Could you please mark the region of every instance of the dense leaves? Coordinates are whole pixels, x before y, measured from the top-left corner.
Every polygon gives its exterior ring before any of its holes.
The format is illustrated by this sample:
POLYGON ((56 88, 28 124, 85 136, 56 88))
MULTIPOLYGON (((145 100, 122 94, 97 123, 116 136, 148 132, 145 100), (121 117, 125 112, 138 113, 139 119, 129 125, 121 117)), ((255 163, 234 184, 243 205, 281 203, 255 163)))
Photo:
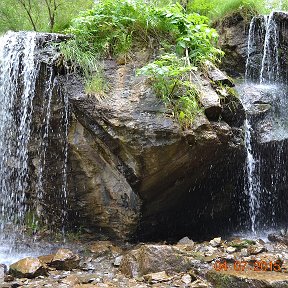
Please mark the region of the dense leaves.
POLYGON ((197 70, 197 68, 188 64, 187 62, 187 58, 183 57, 181 58, 174 54, 164 54, 157 60, 147 65, 139 70, 137 73, 148 76, 156 93, 166 104, 172 111, 175 118, 184 126, 190 126, 197 114, 201 113, 201 109, 198 103, 199 92, 194 84, 190 80, 190 74, 197 70))
POLYGON ((233 12, 238 10, 242 12, 246 15, 248 19, 257 14, 269 14, 273 9, 280 10, 280 9, 287 10, 288 8, 288 0, 224 0, 194 0, 189 2, 187 7, 188 11, 196 12, 202 15, 206 15, 211 21, 215 21, 220 19, 233 12))

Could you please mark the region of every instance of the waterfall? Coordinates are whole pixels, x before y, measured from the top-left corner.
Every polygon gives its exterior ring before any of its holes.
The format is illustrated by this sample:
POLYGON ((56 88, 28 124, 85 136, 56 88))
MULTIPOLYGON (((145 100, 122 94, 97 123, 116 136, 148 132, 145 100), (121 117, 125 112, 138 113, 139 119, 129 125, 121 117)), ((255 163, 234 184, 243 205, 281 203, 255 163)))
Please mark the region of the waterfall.
POLYGON ((35 44, 35 33, 21 34, 8 33, 1 38, 0 51, 0 72, 0 95, 1 99, 0 112, 0 163, 1 219, 0 234, 2 238, 7 235, 3 232, 7 229, 19 230, 23 223, 25 211, 25 193, 28 187, 28 147, 31 130, 30 127, 33 109, 32 104, 38 70, 37 64, 34 60, 35 44))
POLYGON ((44 37, 34 32, 9 32, 1 37, 0 48, 0 175, 0 244, 5 242, 10 248, 14 246, 16 239, 23 234, 27 217, 27 212, 32 211, 33 217, 37 214, 33 209, 37 210, 39 218, 45 218, 45 213, 51 209, 51 214, 58 214, 63 228, 67 219, 67 185, 68 133, 69 105, 67 96, 61 93, 53 67, 50 62, 42 59, 47 56, 47 52, 41 52, 44 37), (52 188, 48 191, 47 186, 51 181, 51 173, 58 177, 60 182, 58 190, 56 183, 50 184, 52 188), (61 143, 60 152, 56 155, 50 153, 56 140, 61 143), (53 161, 59 162, 59 173, 47 170, 53 161), (61 208, 48 207, 47 198, 57 204, 61 208), (59 122, 51 126, 52 117, 56 118, 59 113, 59 122))
POLYGON ((283 72, 285 68, 281 67, 279 51, 280 51, 280 33, 282 28, 277 21, 277 17, 281 12, 273 12, 268 16, 254 17, 250 23, 248 39, 246 68, 245 75, 245 83, 241 93, 241 100, 246 111, 245 132, 246 164, 245 193, 248 199, 248 208, 250 220, 250 229, 254 233, 265 228, 276 226, 276 222, 281 218, 281 211, 279 203, 279 198, 281 187, 281 182, 286 179, 284 173, 286 162, 283 150, 283 144, 281 141, 287 137, 288 133, 286 116, 288 112, 288 105, 286 97, 287 91, 285 75, 283 72), (273 151, 270 155, 266 152, 268 145, 273 151))
POLYGON ((274 83, 279 81, 279 53, 278 55, 279 43, 278 26, 274 17, 276 13, 272 12, 267 19, 265 16, 265 32, 264 49, 260 72, 260 84, 274 83))

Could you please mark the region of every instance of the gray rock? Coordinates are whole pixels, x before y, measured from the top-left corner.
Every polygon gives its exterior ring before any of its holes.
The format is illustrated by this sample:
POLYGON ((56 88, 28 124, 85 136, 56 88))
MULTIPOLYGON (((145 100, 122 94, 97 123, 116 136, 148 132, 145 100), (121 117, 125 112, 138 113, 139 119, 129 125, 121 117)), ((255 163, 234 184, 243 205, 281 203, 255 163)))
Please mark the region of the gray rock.
POLYGON ((118 267, 118 265, 119 267, 123 258, 123 256, 119 256, 115 258, 113 264, 113 265, 118 267))
POLYGON ((105 61, 105 74, 111 86, 111 91, 105 99, 98 100, 85 95, 78 86, 70 81, 68 92, 74 114, 69 136, 71 172, 71 181, 79 205, 75 208, 80 216, 81 225, 93 228, 109 234, 111 238, 129 238, 138 226, 137 236, 143 237, 167 233, 170 229, 166 225, 188 227, 188 217, 190 226, 199 225, 198 212, 204 206, 210 211, 201 216, 201 220, 211 226, 211 215, 213 210, 214 221, 225 214, 227 220, 231 208, 229 187, 238 187, 235 175, 241 165, 232 161, 226 164, 234 166, 228 169, 222 164, 222 151, 226 151, 234 159, 244 162, 243 142, 240 133, 223 121, 211 122, 206 118, 218 119, 222 110, 219 97, 207 79, 200 78, 202 94, 201 98, 207 116, 199 115, 194 121, 190 129, 183 131, 179 124, 166 114, 167 109, 156 97, 143 78, 134 77, 134 66, 129 64, 118 66, 112 61, 105 61), (207 171, 211 165, 219 166, 223 171, 234 171, 233 175, 217 185, 213 185, 213 193, 207 190, 207 172, 212 178, 214 174, 207 171), (201 188, 194 193, 189 193, 194 184, 201 188), (193 215, 185 217, 185 204, 193 215), (212 194, 217 196, 213 201, 209 200, 212 194), (174 218, 173 211, 179 216, 174 218), (211 103, 211 115, 208 110, 211 103), (186 171, 183 179, 183 170, 186 171), (196 197, 200 202, 195 202, 196 197))
POLYGON ((237 248, 233 247, 229 246, 231 247, 227 247, 226 250, 227 253, 231 254, 237 251, 237 248))
POLYGON ((163 272, 153 273, 147 274, 142 277, 147 281, 147 282, 152 284, 155 283, 168 281, 172 279, 172 277, 169 277, 165 271, 161 271, 163 272))
POLYGON ((190 284, 192 280, 192 277, 188 274, 186 274, 181 277, 181 281, 186 284, 190 284))
POLYGON ((221 237, 218 237, 213 239, 209 242, 212 247, 219 247, 220 246, 222 241, 221 237))
POLYGON ((168 272, 178 272, 185 271, 193 267, 192 261, 194 260, 194 257, 188 253, 182 253, 184 252, 167 245, 154 245, 143 245, 136 249, 130 251, 125 255, 124 255, 119 268, 121 272, 127 276, 132 277, 136 277, 141 276, 152 273, 156 273, 164 271, 168 272))
POLYGON ((219 41, 221 48, 225 52, 225 56, 222 62, 222 67, 231 75, 235 77, 240 75, 238 74, 244 74, 247 54, 247 47, 248 33, 245 33, 249 27, 249 19, 244 19, 240 12, 235 12, 227 17, 221 21, 216 26, 220 36, 219 41))
POLYGON ((209 79, 218 85, 226 85, 232 87, 234 86, 234 84, 231 78, 227 76, 224 72, 217 68, 214 64, 209 61, 206 61, 204 65, 205 65, 209 79))
POLYGON ((176 243, 182 245, 184 245, 182 244, 194 246, 194 241, 188 238, 189 237, 185 237, 181 239, 176 243))
POLYGON ((218 95, 206 77, 197 72, 195 84, 199 85, 204 112, 195 118, 191 126, 184 130, 171 116, 171 111, 157 98, 143 77, 135 77, 135 69, 144 63, 135 62, 118 66, 114 60, 104 60, 104 73, 110 88, 107 97, 103 98, 84 94, 83 81, 79 75, 64 75, 63 59, 46 43, 51 40, 58 42, 64 37, 41 33, 38 40, 43 44, 39 49, 39 56, 42 62, 35 96, 33 102, 33 119, 29 149, 29 184, 29 207, 47 218, 51 226, 61 227, 62 207, 61 193, 55 192, 63 189, 63 177, 56 177, 63 174, 64 148, 66 136, 65 125, 61 125, 66 114, 64 99, 68 96, 70 108, 68 115, 69 121, 67 172, 67 182, 69 209, 67 216, 71 227, 77 226, 93 233, 104 234, 112 238, 128 239, 136 234, 142 238, 156 236, 165 237, 174 226, 185 233, 200 225, 214 229, 217 223, 223 223, 233 216, 232 204, 230 196, 234 186, 241 190, 238 180, 245 157, 243 142, 243 136, 232 122, 227 121, 221 115, 223 108, 218 95), (43 112, 46 108, 45 85, 48 81, 50 69, 54 71, 55 87, 51 96, 51 117, 49 125, 49 145, 46 152, 45 176, 43 180, 43 202, 36 206, 35 202, 41 161, 38 148, 43 146, 39 134, 45 121, 43 112), (223 154, 230 161, 224 161, 223 154), (218 173, 211 173, 212 169, 218 173))

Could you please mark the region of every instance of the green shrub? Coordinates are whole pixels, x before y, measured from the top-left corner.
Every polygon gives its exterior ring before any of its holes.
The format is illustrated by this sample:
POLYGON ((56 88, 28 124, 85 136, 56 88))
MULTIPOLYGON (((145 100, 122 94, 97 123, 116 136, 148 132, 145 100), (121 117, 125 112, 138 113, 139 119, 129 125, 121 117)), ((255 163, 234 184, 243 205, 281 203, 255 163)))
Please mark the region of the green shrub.
POLYGON ((144 43, 148 45, 151 39, 155 40, 165 38, 165 32, 169 32, 169 27, 162 27, 163 23, 155 11, 153 6, 148 5, 141 1, 134 1, 106 0, 98 3, 93 9, 85 11, 81 16, 74 19, 68 32, 76 36, 78 46, 85 51, 92 51, 97 54, 103 56, 110 56, 125 53, 130 50, 133 43, 144 43))
POLYGON ((174 117, 185 127, 189 127, 192 123, 195 117, 202 111, 198 104, 198 99, 199 93, 195 85, 190 80, 190 73, 198 69, 196 67, 192 66, 187 63, 187 58, 181 58, 174 54, 167 54, 163 55, 153 62, 145 66, 138 71, 138 74, 148 76, 155 91, 157 96, 163 100, 166 105, 172 112, 174 117))
POLYGON ((202 62, 208 60, 212 62, 219 62, 224 53, 221 50, 216 48, 218 38, 218 34, 215 29, 208 27, 209 19, 196 13, 186 14, 184 9, 180 4, 176 4, 171 6, 171 8, 163 11, 162 15, 167 19, 171 26, 177 27, 176 40, 176 50, 180 56, 186 52, 186 56, 189 56, 190 60, 194 65, 198 65, 202 62))
MULTIPOLYGON (((211 21, 215 21, 220 19, 233 12, 239 10, 249 14, 248 16, 252 16, 256 14, 264 14, 269 13, 269 7, 268 9, 265 0, 218 0, 204 1, 206 0, 195 0, 189 2, 188 9, 191 12, 197 12, 201 14, 206 15, 211 21)), ((270 10, 276 7, 276 3, 271 6, 270 10)))
MULTIPOLYGON (((187 14, 184 8, 178 3, 160 7, 140 1, 103 0, 91 10, 85 12, 79 17, 74 20, 68 32, 74 34, 75 38, 64 45, 63 52, 67 58, 74 60, 76 64, 82 67, 86 77, 91 73, 90 56, 97 57, 113 56, 121 54, 130 53, 135 47, 144 46, 151 48, 160 48, 169 53, 142 68, 139 73, 148 76, 157 94, 173 112, 174 116, 185 126, 189 126, 200 110, 197 99, 199 92, 191 82, 189 76, 196 66, 200 66, 204 61, 219 62, 224 53, 216 47, 218 35, 215 29, 210 28, 208 18, 195 13, 187 14)), ((93 89, 98 90, 103 84, 101 78, 97 77, 88 81, 87 90, 93 95, 93 89)))

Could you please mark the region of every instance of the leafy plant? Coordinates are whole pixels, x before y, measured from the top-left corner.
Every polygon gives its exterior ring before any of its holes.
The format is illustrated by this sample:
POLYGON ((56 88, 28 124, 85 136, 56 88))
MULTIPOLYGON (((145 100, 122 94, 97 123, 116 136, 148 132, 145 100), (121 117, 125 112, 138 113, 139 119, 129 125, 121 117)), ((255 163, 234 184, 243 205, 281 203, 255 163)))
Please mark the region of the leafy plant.
POLYGON ((105 78, 100 68, 98 71, 93 73, 90 77, 86 78, 85 85, 85 91, 88 95, 92 95, 99 99, 104 98, 108 89, 108 86, 105 78))
POLYGON ((227 15, 237 11, 244 13, 246 18, 250 18, 257 14, 269 14, 273 9, 279 10, 288 8, 288 0, 281 1, 282 3, 282 7, 280 7, 280 0, 269 0, 271 1, 263 0, 228 0, 224 1, 220 0, 213 0, 209 1, 203 0, 195 0, 189 1, 188 8, 188 12, 195 12, 208 17, 211 22, 219 20, 227 15))
POLYGON ((190 126, 197 114, 201 113, 201 109, 198 103, 199 92, 194 84, 190 80, 190 73, 198 69, 197 68, 188 64, 186 58, 180 58, 175 54, 164 54, 157 60, 145 66, 138 71, 138 75, 145 75, 149 78, 157 96, 161 98, 167 106, 167 107, 171 109, 174 116, 185 127, 190 126))
POLYGON ((80 71, 84 76, 86 78, 90 77, 91 73, 93 73, 96 69, 97 71, 97 58, 93 55, 92 51, 86 50, 81 49, 76 39, 71 39, 66 42, 62 42, 56 45, 58 45, 60 50, 63 55, 66 62, 67 62, 66 65, 69 70, 75 72, 80 69, 80 71))
POLYGON ((173 5, 168 9, 166 9, 162 12, 162 16, 166 18, 171 26, 173 26, 178 29, 176 36, 176 50, 180 55, 186 54, 186 56, 189 56, 191 62, 195 65, 200 64, 204 60, 209 60, 212 62, 219 62, 224 53, 220 49, 216 48, 218 38, 218 34, 216 30, 208 26, 209 19, 196 13, 186 14, 184 8, 180 4, 176 3, 177 4, 173 5))
POLYGON ((92 51, 102 56, 102 55, 111 56, 127 52, 134 43, 148 43, 151 35, 155 36, 161 29, 161 22, 158 18, 156 13, 153 12, 154 8, 140 1, 122 1, 118 0, 114 1, 110 0, 100 1, 93 9, 86 11, 72 21, 72 26, 66 31, 75 35, 76 35, 77 43, 82 50, 87 51, 92 51))

